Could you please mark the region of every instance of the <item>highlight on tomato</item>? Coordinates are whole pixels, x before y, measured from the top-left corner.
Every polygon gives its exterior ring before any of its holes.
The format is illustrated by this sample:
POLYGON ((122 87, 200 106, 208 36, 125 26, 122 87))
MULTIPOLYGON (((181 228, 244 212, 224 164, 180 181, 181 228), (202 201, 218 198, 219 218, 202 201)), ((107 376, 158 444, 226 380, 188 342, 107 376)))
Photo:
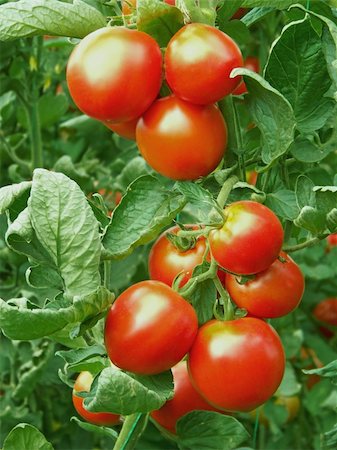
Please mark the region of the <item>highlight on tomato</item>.
POLYGON ((209 241, 212 254, 220 266, 232 273, 244 275, 254 274, 264 271, 275 261, 279 254, 282 246, 284 233, 282 226, 279 220, 272 210, 257 202, 246 200, 242 200, 231 204, 225 208, 224 212, 225 216, 225 223, 221 228, 212 230, 209 236, 209 241))
POLYGON ((69 91, 75 103, 80 110, 89 116, 102 121, 109 121, 117 123, 130 121, 138 117, 147 110, 158 95, 162 79, 162 58, 160 49, 156 41, 146 33, 121 27, 107 27, 95 31, 86 36, 75 48, 71 54, 68 62, 66 74, 69 91))
POLYGON ((168 286, 158 281, 146 280, 135 284, 127 289, 116 299, 107 315, 105 327, 105 344, 109 358, 119 368, 139 374, 146 375, 156 374, 169 369, 179 362, 184 357, 191 347, 197 333, 198 323, 196 312, 190 304, 176 292, 168 286))
POLYGON ((78 376, 75 382, 73 390, 72 397, 73 404, 77 412, 82 418, 91 423, 97 425, 111 426, 116 425, 120 422, 120 415, 111 413, 103 412, 92 412, 87 410, 83 404, 84 398, 78 396, 77 393, 82 392, 89 392, 93 381, 93 377, 91 373, 87 371, 82 371, 78 376))
POLYGON ((257 274, 251 279, 243 283, 241 277, 229 274, 226 275, 226 288, 232 299, 238 307, 246 309, 248 313, 256 317, 265 318, 274 318, 283 316, 293 311, 299 304, 303 295, 304 289, 304 277, 300 268, 286 252, 281 252, 279 257, 265 270, 257 274))
POLYGON ((219 164, 224 154, 227 143, 227 127, 222 115, 216 105, 194 105, 172 95, 155 101, 138 122, 136 130, 136 138, 139 149, 143 157, 151 167, 162 175, 175 180, 193 180, 211 173, 219 164))
POLYGON ((151 417, 162 427, 174 434, 176 433, 176 425, 179 419, 188 413, 196 410, 215 411, 220 413, 224 413, 211 405, 202 397, 194 387, 188 373, 186 361, 181 361, 172 368, 174 387, 174 395, 172 399, 167 401, 159 410, 156 410, 151 413, 151 417))
MULTIPOLYGON (((174 226, 162 233, 153 245, 150 252, 148 265, 151 279, 160 281, 170 286, 178 274, 184 274, 178 286, 183 287, 191 277, 194 267, 202 263, 206 250, 206 242, 205 237, 199 236, 195 241, 193 246, 185 249, 179 248, 167 237, 169 233, 175 235, 181 228, 174 226)), ((198 229, 198 226, 193 226, 186 225, 185 229, 198 229)))
POLYGON ((231 37, 214 27, 200 23, 192 23, 184 26, 170 40, 165 53, 165 74, 168 85, 176 96, 186 101, 200 105, 204 105, 216 102, 233 91, 241 81, 241 77, 230 78, 231 71, 235 68, 244 66, 240 49, 231 37))
POLYGON ((199 330, 197 336, 189 353, 188 364, 189 372, 194 386, 207 401, 217 408, 230 411, 251 411, 268 400, 275 392, 281 383, 285 368, 285 354, 280 338, 274 329, 266 322, 256 318, 247 317, 228 321, 212 320, 203 325, 199 330))

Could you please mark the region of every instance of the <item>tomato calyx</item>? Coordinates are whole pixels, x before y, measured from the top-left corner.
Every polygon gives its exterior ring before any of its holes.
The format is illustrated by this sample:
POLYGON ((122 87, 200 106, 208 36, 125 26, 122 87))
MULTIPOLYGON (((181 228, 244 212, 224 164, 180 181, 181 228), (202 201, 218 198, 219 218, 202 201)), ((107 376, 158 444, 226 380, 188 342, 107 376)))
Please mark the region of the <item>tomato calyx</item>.
POLYGON ((228 293, 224 288, 218 276, 217 276, 212 279, 219 294, 219 298, 216 301, 213 308, 213 314, 216 319, 222 321, 229 321, 234 319, 234 309, 230 297, 228 293))
POLYGON ((192 236, 194 235, 186 236, 181 236, 178 234, 168 233, 166 236, 169 241, 181 252, 185 252, 195 247, 197 241, 197 237, 192 236))

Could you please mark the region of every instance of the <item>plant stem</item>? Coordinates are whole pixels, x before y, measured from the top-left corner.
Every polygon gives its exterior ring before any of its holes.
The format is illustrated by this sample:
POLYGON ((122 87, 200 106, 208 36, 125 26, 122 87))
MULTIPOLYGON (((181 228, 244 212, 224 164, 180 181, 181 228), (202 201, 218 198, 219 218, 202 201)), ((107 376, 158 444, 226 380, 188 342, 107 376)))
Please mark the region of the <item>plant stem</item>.
POLYGON ((233 187, 238 181, 239 180, 237 176, 233 175, 225 181, 218 195, 217 200, 218 205, 219 203, 220 208, 223 208, 233 187))
POLYGON ((136 445, 139 438, 146 427, 148 419, 148 414, 135 413, 128 416, 126 416, 124 423, 120 432, 117 440, 112 450, 132 450, 136 445))
POLYGON ((37 101, 33 101, 31 105, 25 105, 27 119, 30 139, 32 160, 32 164, 33 168, 43 167, 43 162, 42 143, 40 123, 37 101))
POLYGON ((284 251, 288 253, 296 251, 309 247, 313 246, 318 243, 323 239, 327 237, 328 235, 329 234, 324 234, 324 235, 310 239, 300 244, 295 245, 286 247, 283 248, 284 251))
POLYGON ((111 261, 109 260, 105 260, 103 264, 104 266, 104 287, 108 289, 108 290, 110 289, 111 277, 111 261))
POLYGON ((224 320, 233 320, 234 316, 234 312, 232 303, 228 294, 224 288, 218 277, 216 276, 213 280, 214 283, 217 290, 220 295, 220 296, 224 303, 225 311, 224 320))

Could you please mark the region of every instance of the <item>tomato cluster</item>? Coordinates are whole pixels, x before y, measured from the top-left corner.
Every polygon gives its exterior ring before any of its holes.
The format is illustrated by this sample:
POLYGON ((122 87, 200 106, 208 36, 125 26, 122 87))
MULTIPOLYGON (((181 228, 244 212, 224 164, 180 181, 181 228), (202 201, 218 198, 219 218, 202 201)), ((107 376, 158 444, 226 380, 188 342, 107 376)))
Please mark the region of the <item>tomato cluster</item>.
MULTIPOLYGON (((233 68, 244 66, 240 48, 229 36, 214 27, 199 23, 190 23, 181 28, 171 39, 167 46, 163 60, 160 48, 155 40, 146 33, 124 27, 107 27, 89 34, 79 43, 70 56, 67 67, 67 81, 70 93, 77 107, 86 114, 102 122, 112 130, 128 139, 135 139, 142 155, 149 165, 159 173, 175 180, 193 180, 210 173, 221 163, 227 144, 227 126, 216 102, 236 89, 241 81, 241 77, 230 78, 233 68), (163 81, 170 87, 171 94, 162 98, 158 98, 163 81)), ((126 2, 123 6, 126 13, 135 2, 126 2)))

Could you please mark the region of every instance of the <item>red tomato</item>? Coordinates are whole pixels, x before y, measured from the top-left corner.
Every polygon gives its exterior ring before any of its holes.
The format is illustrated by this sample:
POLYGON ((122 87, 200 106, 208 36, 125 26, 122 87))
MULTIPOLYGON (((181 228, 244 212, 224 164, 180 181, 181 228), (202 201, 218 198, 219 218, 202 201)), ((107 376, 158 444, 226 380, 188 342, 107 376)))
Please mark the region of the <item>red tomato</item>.
POLYGON ((137 143, 144 158, 153 169, 163 175, 176 180, 192 180, 210 173, 215 169, 222 159, 227 143, 227 130, 225 122, 218 108, 214 105, 199 106, 188 103, 174 96, 169 96, 156 101, 140 119, 137 125, 136 132, 137 143))
POLYGON ((107 316, 105 328, 105 343, 109 357, 114 364, 122 369, 140 374, 157 374, 170 368, 182 359, 191 347, 197 332, 198 323, 196 314, 192 306, 168 286, 160 282, 147 280, 138 283, 130 287, 119 296, 112 306, 107 316))
MULTIPOLYGON (((337 326, 337 298, 327 298, 316 305, 313 311, 313 314, 316 319, 321 322, 333 326, 337 326)), ((335 334, 331 330, 324 327, 319 328, 325 336, 329 338, 335 334)), ((336 329, 337 332, 337 327, 336 329)))
POLYGON ((87 421, 94 424, 99 425, 112 426, 118 424, 120 421, 120 416, 115 414, 102 412, 91 412, 86 409, 83 404, 84 399, 76 395, 77 392, 89 392, 91 385, 93 381, 93 377, 90 372, 86 371, 82 371, 79 375, 76 380, 74 387, 72 396, 73 404, 76 410, 81 417, 87 421))
MULTIPOLYGON (((259 61, 258 58, 254 57, 247 57, 244 63, 244 67, 257 73, 259 73, 260 69, 259 61)), ((247 92, 247 87, 243 80, 232 93, 234 94, 232 95, 239 95, 243 94, 247 92)))
POLYGON ((201 327, 190 351, 188 363, 190 376, 195 387, 208 402, 221 409, 233 411, 250 411, 267 401, 277 389, 283 377, 285 366, 285 357, 283 347, 279 336, 271 326, 262 320, 249 317, 228 321, 212 320, 201 327))
POLYGON ((334 233, 330 235, 325 239, 327 239, 328 247, 329 250, 333 247, 337 246, 337 233, 334 233))
POLYGON ((248 11, 248 9, 246 8, 239 8, 234 14, 232 17, 232 19, 241 19, 248 11))
MULTIPOLYGON (((180 250, 172 243, 166 237, 168 233, 175 234, 181 229, 177 226, 175 226, 162 233, 152 247, 149 257, 149 270, 150 278, 164 283, 171 286, 175 278, 178 274, 183 272, 184 276, 180 283, 180 287, 186 284, 189 279, 191 278, 193 270, 196 266, 202 263, 206 248, 206 242, 204 237, 198 238, 194 247, 185 251, 180 250)), ((193 226, 192 229, 197 229, 197 226, 193 226)))
POLYGON ((181 28, 172 38, 167 47, 165 55, 165 67, 166 79, 168 84, 176 96, 189 102, 203 105, 213 103, 232 92, 241 81, 241 77, 230 78, 230 73, 234 68, 243 66, 242 56, 239 47, 230 37, 221 31, 211 26, 199 23, 192 23, 181 28))
POLYGON ((107 27, 88 34, 73 51, 69 59, 67 69, 67 80, 70 93, 74 101, 80 110, 91 117, 104 121, 108 120, 112 122, 126 122, 134 119, 146 111, 157 96, 161 85, 162 75, 162 58, 160 49, 156 41, 146 33, 121 27, 107 27))
POLYGON ((248 183, 255 186, 257 181, 258 175, 258 173, 254 170, 250 171, 248 171, 246 172, 247 180, 248 183))
POLYGON ((215 411, 222 413, 224 412, 218 410, 204 400, 204 399, 196 390, 193 386, 188 373, 186 361, 182 361, 172 368, 174 387, 174 397, 168 401, 158 410, 152 412, 151 416, 157 423, 170 432, 174 434, 176 433, 176 423, 181 417, 192 411, 197 410, 215 411))
POLYGON ((279 255, 283 240, 283 231, 281 223, 275 214, 267 207, 257 202, 251 201, 239 201, 229 205, 225 210, 226 221, 222 228, 210 231, 209 240, 210 246, 213 256, 222 267, 231 272, 238 274, 253 274, 261 272, 269 267, 279 255))
POLYGON ((127 122, 117 123, 111 123, 107 121, 103 122, 105 126, 106 126, 113 131, 119 135, 127 139, 134 140, 136 139, 136 126, 138 122, 139 118, 137 116, 137 118, 127 122))
POLYGON ((302 297, 304 290, 304 277, 298 265, 285 253, 281 251, 281 256, 286 262, 282 262, 278 259, 264 271, 256 274, 254 279, 250 280, 243 284, 239 283, 239 278, 233 275, 227 274, 226 279, 226 287, 232 299, 238 307, 246 309, 252 316, 263 318, 271 318, 280 317, 289 313, 297 307, 302 297))

